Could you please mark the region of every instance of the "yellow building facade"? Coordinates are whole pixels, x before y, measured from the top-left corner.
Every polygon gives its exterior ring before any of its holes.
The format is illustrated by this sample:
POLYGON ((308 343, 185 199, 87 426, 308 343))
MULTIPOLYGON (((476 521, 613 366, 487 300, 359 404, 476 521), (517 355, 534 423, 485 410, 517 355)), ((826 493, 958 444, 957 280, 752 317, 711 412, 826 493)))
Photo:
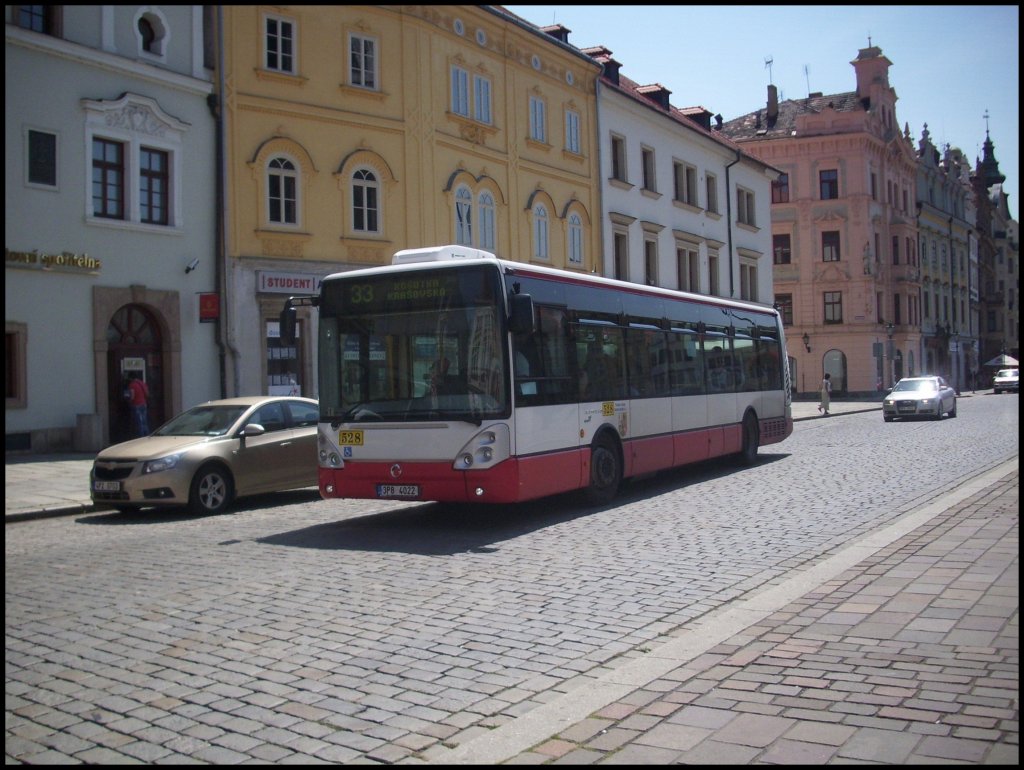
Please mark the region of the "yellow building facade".
POLYGON ((222 57, 218 80, 222 105, 225 179, 224 319, 238 392, 314 392, 312 332, 316 314, 305 316, 306 338, 297 351, 276 350, 274 322, 287 294, 313 293, 320 278, 332 272, 387 263, 399 249, 457 243, 488 249, 503 258, 589 272, 601 272, 600 211, 595 92, 600 65, 537 27, 494 6, 222 6, 219 22, 222 57))

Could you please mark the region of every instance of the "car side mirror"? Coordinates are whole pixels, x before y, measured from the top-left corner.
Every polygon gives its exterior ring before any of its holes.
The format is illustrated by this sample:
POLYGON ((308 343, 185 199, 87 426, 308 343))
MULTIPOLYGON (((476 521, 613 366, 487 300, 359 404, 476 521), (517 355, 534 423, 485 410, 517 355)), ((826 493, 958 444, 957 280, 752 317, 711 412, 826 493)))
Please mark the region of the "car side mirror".
POLYGON ((253 437, 263 435, 266 433, 266 429, 261 425, 257 423, 247 423, 241 433, 241 437, 253 437))

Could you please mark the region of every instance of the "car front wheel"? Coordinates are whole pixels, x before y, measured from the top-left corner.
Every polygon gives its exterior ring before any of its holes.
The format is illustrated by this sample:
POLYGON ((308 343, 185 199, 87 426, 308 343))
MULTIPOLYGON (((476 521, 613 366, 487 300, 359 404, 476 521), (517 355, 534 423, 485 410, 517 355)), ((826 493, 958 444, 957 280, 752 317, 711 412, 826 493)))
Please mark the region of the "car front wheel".
POLYGON ((201 467, 193 479, 190 491, 189 502, 189 507, 192 512, 198 514, 218 514, 224 511, 231 501, 232 496, 233 484, 230 474, 221 466, 211 464, 201 467))

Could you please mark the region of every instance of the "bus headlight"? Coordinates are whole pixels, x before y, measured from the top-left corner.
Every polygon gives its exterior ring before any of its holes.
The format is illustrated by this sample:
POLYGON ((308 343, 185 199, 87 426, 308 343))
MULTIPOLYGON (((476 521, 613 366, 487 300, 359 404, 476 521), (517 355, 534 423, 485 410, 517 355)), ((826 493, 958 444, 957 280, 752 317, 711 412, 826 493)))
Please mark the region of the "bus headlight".
POLYGON ((508 426, 501 424, 496 424, 483 429, 476 434, 460 449, 453 464, 453 468, 457 470, 466 470, 471 468, 477 470, 492 467, 511 456, 511 441, 508 426))

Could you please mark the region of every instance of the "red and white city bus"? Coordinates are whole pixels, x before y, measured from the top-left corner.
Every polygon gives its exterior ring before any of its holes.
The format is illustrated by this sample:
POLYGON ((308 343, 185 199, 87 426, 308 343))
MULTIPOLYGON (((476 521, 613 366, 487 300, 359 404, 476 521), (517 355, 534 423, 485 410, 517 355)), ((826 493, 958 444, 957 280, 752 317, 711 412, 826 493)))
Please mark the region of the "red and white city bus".
MULTIPOLYGON (((679 292, 505 260, 469 247, 444 246, 399 251, 390 265, 335 274, 323 280, 319 296, 309 302, 319 307, 319 487, 323 498, 363 498, 510 503, 581 489, 594 504, 613 499, 622 479, 730 454, 747 464, 754 462, 759 446, 784 440, 792 431, 791 398, 784 333, 778 312, 764 305, 679 292)), ((294 322, 294 297, 282 314, 282 335, 294 322)))

